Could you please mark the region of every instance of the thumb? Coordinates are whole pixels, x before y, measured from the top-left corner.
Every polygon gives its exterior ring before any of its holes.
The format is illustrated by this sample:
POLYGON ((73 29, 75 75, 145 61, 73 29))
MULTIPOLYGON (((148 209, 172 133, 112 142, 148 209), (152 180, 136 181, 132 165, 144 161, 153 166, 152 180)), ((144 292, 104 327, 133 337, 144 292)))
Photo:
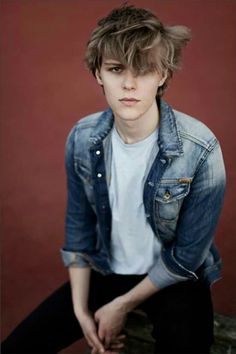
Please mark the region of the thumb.
POLYGON ((99 321, 99 315, 97 311, 94 315, 94 319, 97 324, 99 321))

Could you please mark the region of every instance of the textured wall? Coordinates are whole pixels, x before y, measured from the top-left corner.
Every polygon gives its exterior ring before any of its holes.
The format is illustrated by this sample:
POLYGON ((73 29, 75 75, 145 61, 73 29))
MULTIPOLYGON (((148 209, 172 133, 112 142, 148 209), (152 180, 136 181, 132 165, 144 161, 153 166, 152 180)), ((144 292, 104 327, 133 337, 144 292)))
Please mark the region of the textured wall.
MULTIPOLYGON (((74 122, 82 116, 106 107, 105 100, 95 81, 85 69, 83 62, 83 54, 87 39, 98 18, 104 15, 112 8, 120 5, 122 1, 110 0, 85 1, 67 0, 1 0, 1 7, 1 142, 2 146, 1 161, 1 227, 4 238, 3 242, 2 299, 3 304, 2 323, 4 336, 47 295, 67 278, 67 274, 61 263, 59 249, 63 243, 65 202, 66 198, 64 163, 64 146, 66 137, 74 122)), ((225 205, 217 232, 217 242, 224 260, 223 279, 213 286, 214 301, 216 310, 225 314, 236 314, 236 306, 233 302, 236 297, 235 276, 235 193, 235 166, 234 162, 235 144, 235 105, 232 98, 235 93, 235 24, 236 2, 232 0, 173 0, 147 1, 129 1, 134 4, 152 9, 166 22, 172 24, 184 24, 192 28, 193 40, 184 53, 183 72, 177 74, 165 98, 176 108, 197 117, 208 125, 215 133, 221 142, 226 164, 228 181, 225 205)))

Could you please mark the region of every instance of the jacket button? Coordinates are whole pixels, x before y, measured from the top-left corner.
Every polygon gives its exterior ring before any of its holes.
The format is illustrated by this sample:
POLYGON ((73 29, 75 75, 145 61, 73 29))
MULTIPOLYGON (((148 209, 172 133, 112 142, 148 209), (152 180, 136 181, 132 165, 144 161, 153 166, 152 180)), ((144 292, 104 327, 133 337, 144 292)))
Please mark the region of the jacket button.
POLYGON ((166 191, 163 196, 164 201, 165 200, 169 200, 171 196, 170 192, 168 191, 166 191))
POLYGON ((166 160, 164 159, 160 159, 160 160, 162 164, 166 164, 166 160))
POLYGON ((101 154, 100 150, 97 150, 96 153, 96 155, 100 155, 101 154))
POLYGON ((99 172, 97 175, 98 178, 101 178, 102 176, 101 172, 100 174, 99 172))

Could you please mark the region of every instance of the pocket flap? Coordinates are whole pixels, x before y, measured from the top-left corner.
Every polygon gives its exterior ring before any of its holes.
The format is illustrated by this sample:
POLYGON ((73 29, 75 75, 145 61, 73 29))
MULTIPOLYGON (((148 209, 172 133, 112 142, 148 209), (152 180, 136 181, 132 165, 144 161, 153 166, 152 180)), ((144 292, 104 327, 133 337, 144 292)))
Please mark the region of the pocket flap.
POLYGON ((190 186, 190 180, 187 182, 182 183, 177 180, 170 183, 171 182, 164 181, 162 180, 160 184, 158 186, 155 198, 157 201, 165 203, 169 203, 179 199, 181 199, 186 196, 189 192, 190 186))

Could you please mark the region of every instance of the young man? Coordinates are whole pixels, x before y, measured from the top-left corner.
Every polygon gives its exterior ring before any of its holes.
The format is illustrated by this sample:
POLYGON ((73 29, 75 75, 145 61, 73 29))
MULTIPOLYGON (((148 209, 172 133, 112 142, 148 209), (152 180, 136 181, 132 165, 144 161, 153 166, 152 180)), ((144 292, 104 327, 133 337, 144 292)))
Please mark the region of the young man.
POLYGON ((66 164, 68 180, 68 199, 66 223, 66 241, 62 251, 64 263, 69 268, 70 282, 58 290, 37 309, 12 335, 5 343, 6 352, 11 352, 10 343, 15 343, 16 352, 33 352, 56 353, 84 335, 93 353, 115 353, 121 348, 123 339, 122 332, 128 313, 139 306, 145 311, 153 324, 153 336, 156 342, 156 353, 209 353, 213 338, 213 314, 210 290, 210 284, 219 278, 221 264, 213 239, 223 200, 225 185, 225 171, 219 142, 210 130, 201 122, 173 109, 161 98, 174 71, 179 68, 181 50, 190 38, 189 30, 182 26, 165 26, 149 11, 129 6, 125 6, 114 10, 99 22, 88 43, 86 58, 87 65, 101 86, 109 107, 106 111, 93 114, 80 120, 73 128, 68 138, 66 149, 66 164))

